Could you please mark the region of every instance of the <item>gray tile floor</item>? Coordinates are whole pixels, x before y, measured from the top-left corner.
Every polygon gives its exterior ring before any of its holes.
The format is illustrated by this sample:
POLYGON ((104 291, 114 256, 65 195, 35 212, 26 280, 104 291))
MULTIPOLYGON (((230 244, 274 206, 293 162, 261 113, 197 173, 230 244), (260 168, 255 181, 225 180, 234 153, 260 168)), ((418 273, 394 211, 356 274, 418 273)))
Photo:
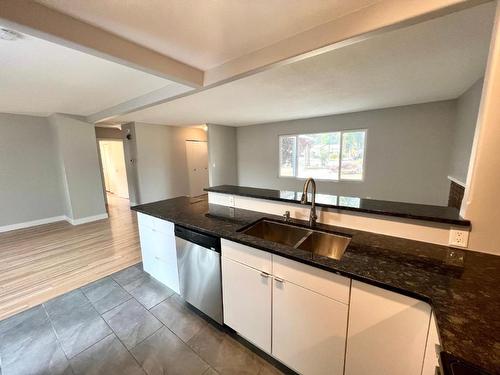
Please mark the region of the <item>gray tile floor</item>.
POLYGON ((236 374, 281 374, 280 371, 225 333, 192 311, 178 295, 143 272, 140 264, 116 273, 0 322, 0 375, 76 375, 85 374, 122 375, 149 374, 189 375, 236 374))

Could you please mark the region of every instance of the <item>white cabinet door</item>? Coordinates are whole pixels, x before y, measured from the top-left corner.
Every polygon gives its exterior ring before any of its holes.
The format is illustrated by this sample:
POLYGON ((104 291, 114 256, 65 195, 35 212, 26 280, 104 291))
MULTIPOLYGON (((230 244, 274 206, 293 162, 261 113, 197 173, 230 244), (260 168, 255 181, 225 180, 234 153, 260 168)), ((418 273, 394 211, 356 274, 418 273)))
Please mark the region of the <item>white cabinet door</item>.
POLYGON ((158 231, 154 229, 150 253, 154 265, 151 270, 148 270, 144 264, 144 270, 156 279, 177 293, 179 293, 179 281, 177 261, 175 245, 175 238, 158 231))
POLYGON ((324 296, 286 281, 282 282, 274 281, 273 296, 273 340, 272 355, 289 367, 304 375, 322 375, 326 374, 339 375, 343 374, 348 312, 348 306, 324 296))
MULTIPOLYGON (((151 273, 147 270, 153 270, 154 257, 152 254, 152 250, 154 242, 154 232, 151 226, 145 224, 144 221, 138 220, 139 228, 139 232, 143 267, 146 272, 151 273)), ((144 215, 141 217, 145 217, 147 215, 144 215)))
MULTIPOLYGON (((151 218, 146 215, 141 215, 139 222, 139 230, 142 258, 144 271, 179 294, 179 283, 175 244, 175 239, 173 235, 173 225, 171 235, 154 229, 155 220, 160 220, 151 218)), ((165 225, 171 223, 165 221, 165 225)))
POLYGON ((387 375, 417 375, 421 374, 431 309, 427 303, 360 282, 353 280, 351 291, 345 374, 350 375, 382 374, 387 375))
POLYGON ((423 366, 422 375, 436 375, 436 367, 439 367, 439 355, 441 348, 437 327, 435 320, 434 314, 431 315, 428 334, 423 366))
POLYGON ((269 353, 271 352, 271 309, 272 277, 267 274, 227 258, 222 257, 222 266, 223 301, 224 313, 224 323, 236 331, 243 337, 261 349, 269 353))

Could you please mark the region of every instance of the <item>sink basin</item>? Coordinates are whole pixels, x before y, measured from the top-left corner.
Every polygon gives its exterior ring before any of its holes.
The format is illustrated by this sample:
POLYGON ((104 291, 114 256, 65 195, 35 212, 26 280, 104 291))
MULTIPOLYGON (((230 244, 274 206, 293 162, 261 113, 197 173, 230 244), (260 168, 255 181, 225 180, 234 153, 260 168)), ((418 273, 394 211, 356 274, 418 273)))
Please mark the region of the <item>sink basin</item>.
POLYGON ((286 245, 293 247, 301 240, 311 232, 309 230, 294 226, 275 222, 267 220, 262 220, 242 231, 244 233, 252 236, 286 245))
POLYGON ((286 245, 310 252, 319 255, 328 257, 339 260, 344 253, 351 239, 350 237, 320 231, 288 224, 262 219, 248 227, 241 230, 242 233, 266 240, 286 245))
POLYGON ((303 241, 297 246, 297 248, 315 253, 316 254, 339 260, 344 253, 351 239, 350 237, 343 236, 327 233, 326 232, 312 231, 312 233, 303 241))

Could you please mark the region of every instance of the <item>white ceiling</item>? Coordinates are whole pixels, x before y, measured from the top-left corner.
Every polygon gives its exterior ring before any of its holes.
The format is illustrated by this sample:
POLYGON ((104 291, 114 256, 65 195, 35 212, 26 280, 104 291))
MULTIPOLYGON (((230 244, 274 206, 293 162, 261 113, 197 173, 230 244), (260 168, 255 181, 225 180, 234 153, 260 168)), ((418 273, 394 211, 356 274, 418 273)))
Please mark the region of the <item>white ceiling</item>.
POLYGON ((25 35, 21 39, 14 41, 0 40, 0 112, 33 114, 45 116, 55 112, 86 116, 136 97, 169 85, 179 85, 168 80, 155 76, 34 37, 25 35))
POLYGON ((377 2, 381 0, 194 0, 130 0, 126 1, 108 0, 37 0, 38 2, 125 38, 201 69, 208 69, 245 54, 262 48, 377 2))
POLYGON ((494 3, 488 3, 477 7, 385 34, 368 40, 299 62, 273 69, 211 89, 140 111, 119 117, 115 121, 137 121, 162 124, 181 125, 212 123, 236 126, 366 110, 456 98, 484 74, 494 13, 494 3))

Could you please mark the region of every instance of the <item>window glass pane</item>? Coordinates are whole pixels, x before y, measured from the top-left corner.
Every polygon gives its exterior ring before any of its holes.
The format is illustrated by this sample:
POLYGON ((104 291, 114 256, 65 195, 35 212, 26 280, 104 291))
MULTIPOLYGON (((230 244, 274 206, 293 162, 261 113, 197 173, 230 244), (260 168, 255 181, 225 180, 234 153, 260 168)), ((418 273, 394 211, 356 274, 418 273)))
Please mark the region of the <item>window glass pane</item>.
POLYGON ((280 176, 295 176, 295 172, 296 166, 295 167, 296 159, 296 136, 279 136, 280 158, 280 176))
POLYGON ((360 206, 360 198, 356 197, 348 197, 342 196, 340 197, 339 198, 339 205, 341 206, 348 207, 352 207, 359 208, 360 206))
POLYGON ((364 155, 365 139, 366 131, 354 131, 352 132, 344 132, 342 135, 342 150, 341 173, 341 179, 350 180, 363 180, 363 167, 364 155))
POLYGON ((325 179, 338 180, 339 170, 340 142, 340 132, 326 133, 300 135, 297 137, 298 147, 298 157, 297 176, 303 178, 311 177, 319 179, 325 179))

